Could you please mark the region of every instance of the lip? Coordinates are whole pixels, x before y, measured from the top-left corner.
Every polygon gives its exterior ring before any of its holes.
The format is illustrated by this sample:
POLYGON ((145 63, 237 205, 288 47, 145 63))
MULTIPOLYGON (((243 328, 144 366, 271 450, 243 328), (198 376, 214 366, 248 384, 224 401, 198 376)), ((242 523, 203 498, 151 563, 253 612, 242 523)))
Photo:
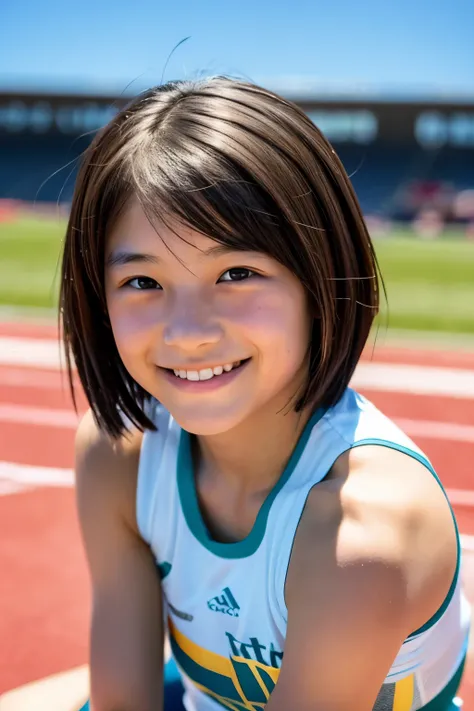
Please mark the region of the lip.
MULTIPOLYGON (((161 368, 167 380, 176 388, 185 392, 194 393, 202 393, 217 390, 234 381, 246 368, 251 359, 249 358, 239 366, 227 372, 223 372, 220 376, 215 376, 208 380, 198 381, 192 381, 176 376, 173 371, 167 369, 161 368)), ((204 369, 201 365, 200 369, 204 369)))

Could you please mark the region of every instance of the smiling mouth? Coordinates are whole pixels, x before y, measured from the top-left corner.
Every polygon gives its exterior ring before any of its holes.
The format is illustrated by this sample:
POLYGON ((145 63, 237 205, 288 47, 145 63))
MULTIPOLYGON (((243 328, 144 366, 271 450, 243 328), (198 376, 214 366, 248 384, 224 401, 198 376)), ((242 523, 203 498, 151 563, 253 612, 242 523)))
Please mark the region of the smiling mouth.
POLYGON ((216 366, 212 368, 196 369, 176 369, 164 368, 168 373, 173 374, 176 378, 195 382, 206 381, 224 376, 228 373, 238 369, 250 360, 250 358, 240 360, 231 362, 221 366, 216 366))

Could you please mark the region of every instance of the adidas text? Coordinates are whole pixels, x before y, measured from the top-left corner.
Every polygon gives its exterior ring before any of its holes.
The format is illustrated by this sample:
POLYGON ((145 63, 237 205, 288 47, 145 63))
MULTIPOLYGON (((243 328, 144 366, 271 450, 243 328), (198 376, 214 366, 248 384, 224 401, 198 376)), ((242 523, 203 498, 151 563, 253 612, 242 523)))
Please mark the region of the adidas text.
POLYGON ((207 603, 209 609, 215 612, 219 612, 234 617, 239 617, 240 608, 232 593, 227 586, 222 592, 222 594, 211 598, 207 603))

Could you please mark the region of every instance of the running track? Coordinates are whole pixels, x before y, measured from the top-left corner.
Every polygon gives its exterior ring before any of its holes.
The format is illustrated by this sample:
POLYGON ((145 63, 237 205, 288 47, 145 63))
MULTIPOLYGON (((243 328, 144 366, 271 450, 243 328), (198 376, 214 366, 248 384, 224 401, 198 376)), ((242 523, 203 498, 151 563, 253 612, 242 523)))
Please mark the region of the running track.
MULTIPOLYGON (((87 630, 90 603, 87 574, 75 512, 72 479, 74 429, 77 419, 71 404, 65 379, 58 370, 55 326, 0 323, 0 641, 0 694, 17 686, 84 664, 87 660, 87 630)), ((430 457, 451 497, 463 537, 465 583, 470 599, 474 598, 474 352, 441 352, 380 347, 364 355, 356 386, 390 416, 399 422, 430 457)), ((461 693, 467 709, 474 708, 474 660, 471 656, 461 693)), ((79 397, 79 410, 85 410, 85 398, 79 397)))

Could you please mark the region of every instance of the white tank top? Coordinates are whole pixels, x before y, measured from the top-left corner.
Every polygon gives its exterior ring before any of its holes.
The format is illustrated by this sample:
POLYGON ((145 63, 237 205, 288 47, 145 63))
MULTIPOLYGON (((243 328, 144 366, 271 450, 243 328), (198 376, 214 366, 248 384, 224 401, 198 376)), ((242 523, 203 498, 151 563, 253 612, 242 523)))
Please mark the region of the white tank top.
MULTIPOLYGON (((350 448, 370 444, 391 447, 421 461, 439 481, 430 463, 413 442, 367 400, 348 388, 339 403, 325 412, 316 412, 308 423, 282 476, 261 507, 253 528, 245 539, 234 543, 219 543, 210 538, 199 509, 192 467, 190 437, 160 405, 154 403, 152 417, 158 431, 145 433, 140 458, 137 497, 137 520, 140 532, 152 549, 162 581, 164 612, 172 652, 182 674, 185 691, 184 703, 188 711, 263 709, 277 680, 284 650, 287 621, 284 586, 295 533, 310 490, 325 477, 338 457, 350 448)), ((403 643, 383 684, 374 707, 375 711, 415 711, 436 697, 452 678, 465 657, 471 612, 460 586, 460 543, 458 534, 458 565, 450 591, 437 614, 403 643)))

